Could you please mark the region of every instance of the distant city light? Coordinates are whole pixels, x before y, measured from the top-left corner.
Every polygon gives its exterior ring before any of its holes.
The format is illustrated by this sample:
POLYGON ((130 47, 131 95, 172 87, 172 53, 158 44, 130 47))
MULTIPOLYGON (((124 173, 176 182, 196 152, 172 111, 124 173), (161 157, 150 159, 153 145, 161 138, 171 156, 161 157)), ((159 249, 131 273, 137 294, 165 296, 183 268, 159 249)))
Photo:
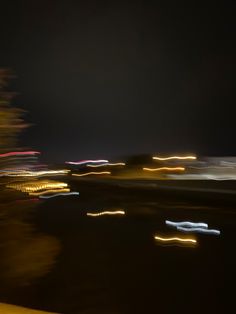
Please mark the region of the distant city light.
POLYGON ((125 211, 121 210, 117 211, 106 211, 95 213, 88 212, 87 215, 87 216, 98 217, 96 216, 111 215, 125 215, 125 211))
POLYGON ((67 193, 58 193, 51 195, 44 195, 40 196, 40 198, 45 199, 53 198, 59 196, 68 196, 75 195, 79 195, 79 192, 69 192, 67 193))
POLYGON ((60 192, 60 193, 62 192, 67 193, 65 192, 70 192, 70 189, 69 188, 66 188, 62 189, 50 189, 45 191, 37 192, 30 192, 29 195, 34 196, 39 196, 47 194, 57 193, 60 192))
POLYGON ((105 171, 101 172, 91 172, 80 174, 72 174, 72 176, 78 176, 79 177, 91 175, 101 175, 110 174, 112 173, 108 171, 105 171))
POLYGON ((26 155, 31 155, 40 154, 40 152, 36 151, 25 151, 23 152, 11 152, 0 154, 0 158, 5 157, 15 156, 26 155))
POLYGON ((99 160, 90 160, 74 161, 68 161, 64 163, 68 164, 77 165, 81 165, 91 163, 107 163, 110 161, 106 160, 100 159, 102 160, 97 159, 99 160))
POLYGON ((187 232, 195 232, 199 233, 208 234, 220 235, 220 231, 218 230, 213 229, 199 228, 192 228, 182 227, 178 226, 177 229, 177 230, 187 232))
POLYGON ((152 168, 148 168, 144 167, 143 170, 146 171, 154 172, 155 171, 185 171, 185 168, 183 167, 166 167, 152 168))
POLYGON ((97 164, 87 164, 87 167, 96 167, 111 166, 123 166, 127 164, 120 162, 118 163, 104 163, 96 165, 97 164))
POLYGON ((196 223, 187 221, 179 222, 175 222, 167 220, 164 222, 168 225, 176 227, 188 227, 190 228, 195 227, 208 228, 208 224, 200 222, 196 223))
POLYGON ((0 176, 17 177, 34 177, 51 176, 64 175, 70 172, 70 170, 56 170, 34 171, 20 170, 16 169, 14 170, 1 170, 0 172, 0 176))
POLYGON ((155 157, 151 157, 155 160, 163 161, 170 160, 195 160, 197 159, 196 156, 175 156, 163 157, 153 156, 155 157))
POLYGON ((187 238, 171 237, 166 237, 154 236, 155 240, 165 242, 179 242, 188 243, 192 243, 196 244, 198 242, 195 239, 191 238, 187 238))

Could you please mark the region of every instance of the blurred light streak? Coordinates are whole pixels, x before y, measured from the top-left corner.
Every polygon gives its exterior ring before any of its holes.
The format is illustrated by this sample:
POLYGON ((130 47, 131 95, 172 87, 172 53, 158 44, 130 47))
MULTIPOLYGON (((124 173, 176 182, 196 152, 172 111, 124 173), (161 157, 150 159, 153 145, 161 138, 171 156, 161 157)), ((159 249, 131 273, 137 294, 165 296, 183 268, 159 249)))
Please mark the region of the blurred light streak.
POLYGON ((59 196, 66 196, 75 195, 79 195, 79 192, 70 192, 66 193, 58 193, 53 195, 43 196, 43 195, 38 197, 41 199, 42 197, 42 199, 46 199, 53 198, 59 196))
POLYGON ((20 155, 22 156, 12 157, 8 158, 10 159, 6 159, 2 157, 2 159, 0 159, 0 162, 4 162, 5 164, 8 163, 12 163, 16 161, 23 160, 21 161, 36 160, 38 159, 38 157, 33 155, 31 156, 26 156, 20 155))
POLYGON ((170 226, 179 227, 188 227, 190 228, 195 227, 208 228, 208 224, 200 222, 199 223, 195 223, 187 221, 179 222, 175 222, 167 220, 166 219, 165 223, 170 226))
POLYGON ((197 228, 191 228, 181 227, 177 227, 177 230, 187 232, 194 232, 207 234, 211 234, 220 235, 220 231, 218 230, 213 229, 197 228))
POLYGON ((54 175, 62 175, 66 174, 70 172, 70 170, 57 170, 39 171, 35 171, 17 170, 4 170, 0 171, 0 176, 17 177, 37 177, 54 175))
POLYGON ((228 166, 226 165, 231 166, 236 166, 236 162, 232 162, 222 161, 219 163, 224 166, 224 165, 228 166))
POLYGON ((196 160, 196 156, 178 156, 162 157, 155 156, 153 157, 152 158, 152 159, 161 161, 172 160, 196 160))
POLYGON ((161 167, 159 168, 143 168, 144 171, 151 171, 149 172, 153 171, 151 172, 158 171, 185 171, 185 168, 183 167, 161 167))
POLYGON ((205 166, 201 167, 189 166, 188 168, 200 170, 211 169, 218 169, 222 170, 227 169, 235 169, 235 167, 231 166, 205 166))
POLYGON ((80 174, 72 174, 72 176, 77 176, 81 177, 81 176, 96 175, 110 174, 112 173, 108 171, 105 171, 101 172, 92 172, 80 174))
POLYGON ((166 238, 158 236, 154 236, 155 240, 166 242, 174 242, 178 241, 176 242, 191 243, 197 243, 197 241, 195 239, 191 238, 187 238, 171 237, 167 238, 166 236, 166 238))
POLYGON ((205 175, 206 179, 218 181, 236 180, 236 175, 232 174, 233 175, 226 175, 228 174, 222 175, 217 175, 211 174, 213 175, 205 175))
POLYGON ((40 154, 40 152, 36 151, 26 151, 24 152, 11 152, 0 154, 0 158, 5 157, 15 156, 26 155, 31 155, 40 154))
POLYGON ((22 192, 34 192, 42 190, 51 189, 58 189, 67 187, 68 185, 67 183, 54 181, 44 180, 38 181, 33 181, 21 183, 15 183, 9 184, 5 187, 21 191, 22 192))
POLYGON ((92 165, 88 164, 87 167, 96 167, 111 166, 124 166, 127 164, 123 163, 119 162, 121 163, 104 163, 96 165, 95 163, 95 165, 91 164, 92 165))
POLYGON ((100 159, 96 160, 85 160, 73 162, 71 161, 64 162, 67 164, 77 165, 81 165, 89 163, 107 163, 110 161, 106 160, 101 160, 103 159, 99 160, 100 159))
POLYGON ((94 213, 89 213, 88 211, 87 216, 98 217, 96 216, 109 215, 125 215, 125 211, 102 211, 104 212, 94 213))
POLYGON ((69 188, 65 188, 63 189, 55 189, 54 191, 54 189, 38 192, 29 192, 29 195, 32 196, 39 196, 47 194, 57 193, 60 192, 58 193, 65 192, 70 192, 70 189, 69 188))

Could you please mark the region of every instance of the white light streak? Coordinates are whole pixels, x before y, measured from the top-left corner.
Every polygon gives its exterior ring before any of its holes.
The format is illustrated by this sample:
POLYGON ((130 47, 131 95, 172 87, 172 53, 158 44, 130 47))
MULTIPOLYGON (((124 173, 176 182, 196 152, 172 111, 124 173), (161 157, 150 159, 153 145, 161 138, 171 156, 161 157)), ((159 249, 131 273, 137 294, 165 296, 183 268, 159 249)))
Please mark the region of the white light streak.
POLYGON ((213 229, 199 228, 191 228, 181 227, 177 227, 177 230, 187 232, 194 232, 208 234, 220 235, 220 231, 218 230, 213 229))
POLYGON ((53 198, 59 196, 66 196, 75 195, 79 195, 79 192, 69 192, 67 193, 59 193, 52 195, 50 195, 46 196, 48 195, 43 196, 43 195, 38 198, 46 199, 53 198))
POLYGON ((165 223, 170 226, 179 227, 188 227, 190 228, 195 227, 208 228, 208 224, 200 222, 196 223, 187 221, 179 222, 175 222, 167 220, 166 219, 165 223))

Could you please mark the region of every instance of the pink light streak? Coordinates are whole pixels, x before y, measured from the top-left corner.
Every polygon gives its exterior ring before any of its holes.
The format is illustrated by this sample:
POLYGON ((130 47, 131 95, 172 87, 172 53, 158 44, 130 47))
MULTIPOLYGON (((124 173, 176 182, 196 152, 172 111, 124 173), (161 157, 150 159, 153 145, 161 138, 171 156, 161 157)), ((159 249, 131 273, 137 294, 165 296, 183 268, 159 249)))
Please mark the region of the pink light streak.
POLYGON ((11 152, 0 154, 0 158, 5 157, 16 156, 27 155, 31 155, 40 154, 40 152, 36 151, 26 151, 24 152, 11 152))
POLYGON ((100 160, 89 160, 75 161, 76 162, 69 161, 65 162, 66 164, 79 165, 90 163, 107 163, 110 161, 106 160, 102 160, 102 159, 100 160))

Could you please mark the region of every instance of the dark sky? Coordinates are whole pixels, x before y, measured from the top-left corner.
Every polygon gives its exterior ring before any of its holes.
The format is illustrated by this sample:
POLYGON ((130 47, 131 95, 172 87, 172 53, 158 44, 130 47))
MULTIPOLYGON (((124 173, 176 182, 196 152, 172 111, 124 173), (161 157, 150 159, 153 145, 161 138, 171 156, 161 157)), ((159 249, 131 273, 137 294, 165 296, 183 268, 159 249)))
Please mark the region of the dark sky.
POLYGON ((221 4, 195 1, 89 1, 14 0, 1 2, 0 39, 0 66, 12 68, 18 77, 12 87, 20 93, 16 103, 28 111, 26 118, 35 125, 22 136, 22 144, 41 151, 47 160, 63 161, 84 158, 101 157, 150 152, 194 152, 198 154, 225 155, 236 154, 236 118, 234 111, 236 97, 235 86, 235 1, 221 1, 221 4))

